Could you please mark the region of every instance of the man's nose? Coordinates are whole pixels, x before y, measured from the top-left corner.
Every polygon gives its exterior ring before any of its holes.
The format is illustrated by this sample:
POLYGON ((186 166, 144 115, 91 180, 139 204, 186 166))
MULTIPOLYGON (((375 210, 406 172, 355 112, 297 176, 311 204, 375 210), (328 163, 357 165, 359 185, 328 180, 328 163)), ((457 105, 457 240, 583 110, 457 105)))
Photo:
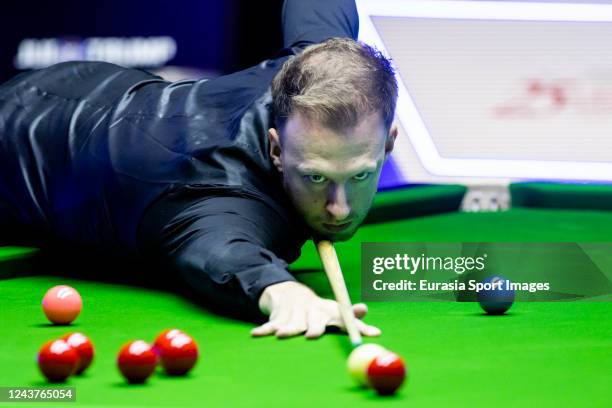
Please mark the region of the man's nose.
POLYGON ((351 209, 347 199, 346 189, 341 186, 331 186, 330 189, 328 201, 326 207, 326 209, 331 216, 333 217, 334 221, 342 221, 348 217, 351 211, 351 209))

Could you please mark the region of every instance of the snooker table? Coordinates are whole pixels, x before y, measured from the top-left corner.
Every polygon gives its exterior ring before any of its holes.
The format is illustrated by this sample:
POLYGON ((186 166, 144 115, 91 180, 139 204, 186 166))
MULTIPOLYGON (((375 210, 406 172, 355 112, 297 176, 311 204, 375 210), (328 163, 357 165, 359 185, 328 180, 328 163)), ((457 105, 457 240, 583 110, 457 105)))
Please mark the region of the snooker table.
MULTIPOLYGON (((76 387, 77 403, 17 403, 13 406, 165 407, 182 406, 356 407, 527 406, 610 406, 612 395, 612 302, 517 302, 506 316, 484 316, 477 304, 452 302, 372 302, 366 321, 382 329, 382 337, 372 340, 400 354, 406 361, 409 373, 407 384, 393 397, 379 397, 371 390, 361 390, 351 382, 345 367, 350 347, 347 336, 331 333, 317 340, 262 338, 251 338, 249 332, 254 324, 217 315, 168 290, 108 281, 100 281, 61 276, 61 265, 32 261, 37 255, 36 249, 0 248, 0 362, 0 386, 47 386, 34 362, 38 348, 46 341, 71 331, 82 331, 93 340, 97 352, 92 365, 82 378, 72 376, 64 386, 76 387), (200 361, 186 379, 155 374, 145 385, 129 386, 118 373, 115 362, 118 349, 129 340, 141 338, 151 342, 161 330, 172 326, 192 334, 201 349, 200 361), (84 310, 70 327, 48 325, 41 310, 40 300, 47 289, 56 284, 70 284, 79 290, 84 300, 84 310)), ((512 186, 514 209, 501 213, 464 213, 457 210, 465 188, 458 186, 424 186, 379 193, 368 221, 349 242, 335 244, 353 302, 360 300, 360 242, 573 242, 610 241, 612 233, 612 197, 609 187, 533 185, 512 186)), ((314 288, 321 296, 333 296, 312 243, 307 241, 300 259, 290 266, 298 279, 314 288)))

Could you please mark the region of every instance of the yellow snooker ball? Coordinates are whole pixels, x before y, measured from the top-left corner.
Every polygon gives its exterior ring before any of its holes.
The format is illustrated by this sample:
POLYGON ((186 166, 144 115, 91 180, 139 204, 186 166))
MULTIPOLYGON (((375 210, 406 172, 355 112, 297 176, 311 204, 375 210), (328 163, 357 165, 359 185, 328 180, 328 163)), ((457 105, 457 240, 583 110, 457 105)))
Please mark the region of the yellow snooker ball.
POLYGON ((361 345, 354 349, 349 356, 347 364, 347 368, 350 376, 354 379, 357 384, 361 386, 368 386, 367 373, 367 369, 370 363, 379 355, 387 351, 382 346, 372 343, 361 345))

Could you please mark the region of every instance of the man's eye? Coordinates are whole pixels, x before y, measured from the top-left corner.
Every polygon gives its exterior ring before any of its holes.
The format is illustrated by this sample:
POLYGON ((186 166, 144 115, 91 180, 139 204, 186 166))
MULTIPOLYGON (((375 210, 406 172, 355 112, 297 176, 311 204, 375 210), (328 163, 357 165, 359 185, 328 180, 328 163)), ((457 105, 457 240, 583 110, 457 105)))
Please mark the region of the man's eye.
POLYGON ((353 178, 358 181, 362 181, 367 179, 372 174, 369 172, 363 172, 354 176, 353 178))
POLYGON ((309 175, 305 177, 307 178, 307 180, 315 184, 320 184, 326 181, 327 180, 326 177, 319 175, 309 175))

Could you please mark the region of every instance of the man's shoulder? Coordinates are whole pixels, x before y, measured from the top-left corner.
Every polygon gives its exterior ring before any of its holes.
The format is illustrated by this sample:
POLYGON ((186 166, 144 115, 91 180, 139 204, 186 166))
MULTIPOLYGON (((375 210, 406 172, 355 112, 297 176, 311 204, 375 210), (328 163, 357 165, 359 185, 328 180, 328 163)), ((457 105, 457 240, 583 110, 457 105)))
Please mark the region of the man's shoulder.
POLYGON ((252 90, 259 95, 269 87, 274 77, 289 56, 282 56, 277 58, 265 60, 254 66, 232 73, 215 78, 205 82, 208 91, 212 93, 217 92, 222 92, 229 89, 242 90, 252 90))

